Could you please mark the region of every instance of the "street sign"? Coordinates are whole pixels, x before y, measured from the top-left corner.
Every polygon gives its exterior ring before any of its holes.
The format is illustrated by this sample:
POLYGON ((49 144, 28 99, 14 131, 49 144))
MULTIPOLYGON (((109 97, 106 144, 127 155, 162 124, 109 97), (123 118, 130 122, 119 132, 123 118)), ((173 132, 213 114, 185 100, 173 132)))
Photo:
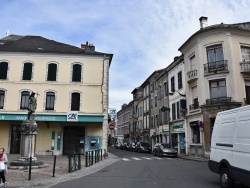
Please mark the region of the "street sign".
POLYGON ((112 130, 114 130, 115 126, 113 123, 110 123, 109 125, 109 129, 112 130))

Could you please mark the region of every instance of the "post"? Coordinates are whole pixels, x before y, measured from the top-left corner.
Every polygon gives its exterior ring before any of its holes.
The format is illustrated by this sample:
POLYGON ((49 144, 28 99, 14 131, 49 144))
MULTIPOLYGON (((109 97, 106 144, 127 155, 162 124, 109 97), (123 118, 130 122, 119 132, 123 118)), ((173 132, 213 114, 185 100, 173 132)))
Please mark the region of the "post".
POLYGON ((32 157, 30 157, 29 166, 29 180, 31 180, 31 167, 32 161, 32 157))
POLYGON ((80 171, 81 167, 81 156, 79 152, 78 154, 78 168, 80 171))
POLYGON ((54 156, 54 160, 53 171, 53 176, 51 177, 55 177, 55 172, 56 160, 56 156, 54 156))

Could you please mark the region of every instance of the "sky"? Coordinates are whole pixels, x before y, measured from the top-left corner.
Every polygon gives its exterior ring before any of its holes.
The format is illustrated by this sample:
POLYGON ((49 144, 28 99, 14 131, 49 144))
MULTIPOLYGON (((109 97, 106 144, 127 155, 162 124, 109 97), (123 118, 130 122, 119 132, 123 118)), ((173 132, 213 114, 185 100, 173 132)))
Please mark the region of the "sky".
POLYGON ((250 22, 249 12, 250 0, 141 0, 0 0, 0 38, 6 37, 6 33, 20 35, 30 35, 41 36, 49 39, 79 47, 87 41, 94 44, 96 51, 100 52, 113 54, 110 70, 109 101, 109 108, 115 108, 119 111, 123 103, 127 104, 133 100, 131 92, 140 85, 156 70, 164 68, 173 62, 174 57, 182 54, 177 50, 189 37, 200 29, 199 17, 203 16, 208 17, 208 25, 213 25, 222 23, 227 24, 250 22))

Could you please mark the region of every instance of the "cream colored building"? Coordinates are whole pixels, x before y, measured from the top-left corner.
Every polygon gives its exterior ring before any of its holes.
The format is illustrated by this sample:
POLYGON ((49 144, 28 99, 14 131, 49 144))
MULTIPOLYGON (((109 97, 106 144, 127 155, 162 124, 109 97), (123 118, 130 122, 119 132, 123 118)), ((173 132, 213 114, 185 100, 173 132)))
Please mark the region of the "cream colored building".
POLYGON ((216 115, 218 112, 238 107, 244 105, 249 104, 250 94, 250 23, 228 24, 222 24, 208 26, 207 21, 207 17, 200 17, 200 23, 201 27, 200 30, 193 34, 179 49, 184 56, 186 75, 186 96, 188 107, 186 119, 187 125, 187 153, 191 155, 204 156, 209 156, 210 152, 211 136, 216 115))
POLYGON ((23 121, 27 116, 27 110, 28 98, 32 91, 37 93, 37 105, 35 116, 39 129, 36 139, 36 154, 46 154, 46 151, 53 151, 54 154, 66 154, 94 149, 107 149, 108 107, 109 69, 112 59, 112 54, 96 52, 94 46, 87 43, 80 48, 61 43, 38 36, 23 36, 11 35, 4 38, 0 39, 0 127, 1 147, 6 148, 7 153, 19 154, 20 150, 20 133, 19 128, 23 121))

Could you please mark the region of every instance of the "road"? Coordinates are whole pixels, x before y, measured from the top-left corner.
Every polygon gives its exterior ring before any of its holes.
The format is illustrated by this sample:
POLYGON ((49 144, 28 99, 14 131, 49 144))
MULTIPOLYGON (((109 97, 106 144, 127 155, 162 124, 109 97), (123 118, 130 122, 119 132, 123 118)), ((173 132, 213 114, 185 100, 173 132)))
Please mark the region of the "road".
MULTIPOLYGON (((52 187, 55 188, 67 188, 71 187, 78 188, 131 188, 178 188, 220 188, 219 179, 219 175, 212 173, 208 168, 207 162, 201 162, 183 159, 179 158, 155 157, 151 154, 126 151, 119 149, 109 148, 109 152, 120 157, 119 161, 97 172, 81 178, 61 183, 52 187)), ((245 186, 236 185, 237 188, 245 186)))

